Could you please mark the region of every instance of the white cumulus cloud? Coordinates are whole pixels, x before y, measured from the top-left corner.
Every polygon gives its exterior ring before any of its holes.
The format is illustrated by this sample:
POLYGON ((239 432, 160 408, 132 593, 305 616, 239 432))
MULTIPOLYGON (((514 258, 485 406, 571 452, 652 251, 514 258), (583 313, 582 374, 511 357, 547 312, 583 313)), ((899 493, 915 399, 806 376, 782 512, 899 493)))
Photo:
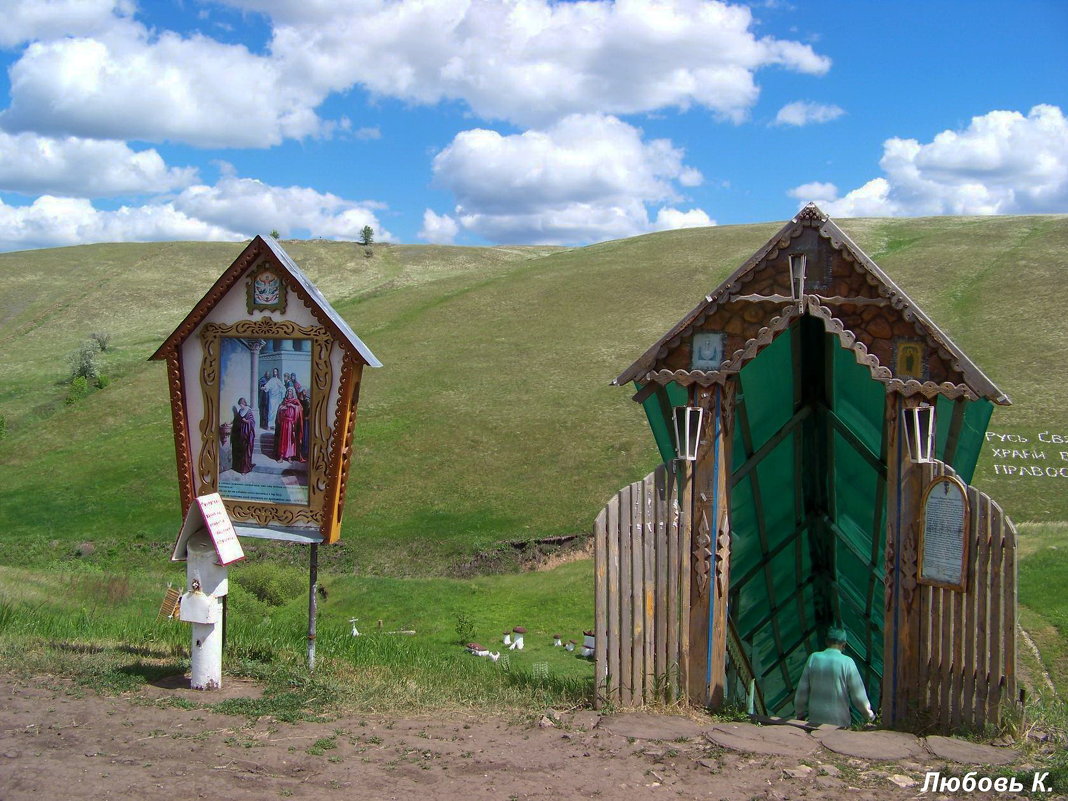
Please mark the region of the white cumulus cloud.
POLYGON ((356 239, 364 225, 371 225, 379 241, 389 239, 391 234, 382 227, 375 213, 383 205, 375 202, 348 200, 335 195, 300 186, 278 187, 254 179, 224 176, 214 186, 196 185, 183 190, 172 202, 176 209, 196 219, 249 234, 276 229, 285 237, 300 232, 310 236, 337 239, 356 239))
POLYGON ((198 34, 188 39, 170 31, 155 35, 137 22, 115 18, 110 28, 99 36, 62 38, 32 43, 9 71, 11 104, 0 116, 0 126, 10 131, 30 131, 53 136, 70 135, 88 138, 184 142, 203 147, 263 147, 321 132, 323 126, 314 111, 325 95, 301 82, 300 76, 283 74, 277 61, 251 53, 244 46, 224 44, 198 34))
MULTIPOLYGON (((913 216, 950 214, 967 215, 1045 213, 1068 212, 1068 122, 1059 106, 1037 105, 1026 115, 1016 111, 994 111, 973 118, 964 130, 946 130, 924 145, 914 139, 891 138, 885 142, 880 165, 884 173, 839 198, 836 192, 821 205, 824 211, 840 216, 913 216)), ((800 198, 805 187, 796 187, 790 194, 800 198)))
POLYGON ((134 9, 133 0, 5 0, 3 7, 3 23, 0 27, 0 47, 12 47, 32 40, 56 38, 71 35, 85 35, 107 30, 118 17, 132 14, 134 9))
MULTIPOLYGON (((691 186, 700 181, 700 173, 683 163, 684 152, 665 139, 643 141, 640 129, 607 115, 572 115, 549 127, 506 136, 492 130, 476 129, 461 132, 433 161, 435 184, 451 191, 457 201, 453 217, 467 230, 495 242, 569 244, 629 236, 658 228, 649 219, 646 205, 680 200, 675 184, 691 186)), ((681 219, 673 209, 663 221, 681 219)))
POLYGON ((845 111, 836 105, 815 103, 807 101, 795 101, 780 108, 773 123, 775 125, 786 125, 799 127, 811 124, 829 122, 844 115, 845 111))
POLYGON ((796 198, 806 205, 809 202, 832 201, 838 198, 838 190, 835 184, 827 182, 811 182, 799 186, 789 190, 788 194, 796 198))
POLYGON ((716 224, 702 209, 693 209, 685 212, 671 207, 666 207, 658 210, 656 220, 652 227, 656 230, 670 230, 687 228, 712 226, 716 224))
MULTIPOLYGON (((268 147, 287 139, 330 134, 346 124, 320 119, 316 110, 330 94, 362 87, 379 96, 423 104, 458 100, 481 118, 541 127, 574 113, 630 114, 669 108, 702 107, 727 120, 742 122, 758 98, 757 71, 776 66, 807 74, 825 74, 831 61, 803 43, 757 35, 749 8, 715 0, 590 0, 566 3, 549 0, 236 0, 229 4, 270 15, 273 35, 263 55, 201 35, 150 30, 129 16, 131 0, 16 0, 16 28, 6 31, 8 45, 32 41, 9 70, 11 105, 0 117, 6 130, 96 138, 183 142, 202 147, 268 147)), ((357 133, 374 131, 354 121, 357 133)))
POLYGON ((123 207, 112 211, 98 210, 88 199, 58 197, 43 195, 27 206, 10 206, 0 201, 0 247, 2 251, 117 241, 204 240, 239 240, 245 238, 239 233, 192 218, 176 209, 170 204, 123 207))
POLYGON ((72 137, 55 138, 38 136, 32 133, 10 134, 0 131, 0 190, 30 194, 47 194, 86 197, 162 193, 185 187, 197 181, 196 168, 169 168, 158 153, 152 149, 135 152, 124 143, 110 140, 91 140, 72 137))
POLYGON ((423 218, 423 224, 418 237, 432 244, 452 244, 459 231, 459 225, 456 220, 447 214, 439 215, 430 209, 426 209, 423 218))
POLYGON ((541 125, 575 112, 636 113, 660 108, 702 106, 730 120, 743 120, 759 95, 753 74, 761 68, 775 65, 811 75, 827 72, 831 62, 802 43, 754 35, 750 9, 713 0, 618 0, 614 2, 555 3, 548 0, 437 0, 433 2, 370 0, 303 3, 245 0, 239 5, 271 14, 276 24, 272 52, 292 73, 307 76, 314 83, 336 89, 358 83, 379 94, 425 104, 450 99, 463 101, 478 115, 487 119, 505 119, 524 125, 541 125))
POLYGON ((216 240, 242 240, 277 228, 280 234, 355 240, 365 224, 372 226, 378 240, 390 239, 390 233, 382 227, 375 212, 383 205, 366 201, 352 201, 304 187, 279 187, 226 174, 213 187, 201 184, 189 186, 173 197, 110 210, 98 209, 89 199, 43 195, 25 207, 0 203, 0 251, 61 246, 107 241, 216 240))

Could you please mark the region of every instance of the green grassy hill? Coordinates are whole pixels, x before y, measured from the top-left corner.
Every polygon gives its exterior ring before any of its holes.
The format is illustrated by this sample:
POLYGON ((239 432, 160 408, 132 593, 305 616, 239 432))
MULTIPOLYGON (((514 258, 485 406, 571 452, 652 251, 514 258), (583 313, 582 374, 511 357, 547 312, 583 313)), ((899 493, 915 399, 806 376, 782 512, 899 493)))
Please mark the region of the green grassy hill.
MULTIPOLYGON (((576 249, 377 246, 370 258, 355 244, 318 241, 283 244, 386 366, 366 375, 356 436, 358 456, 350 482, 342 545, 330 550, 330 563, 346 571, 388 575, 447 575, 461 562, 496 543, 583 531, 615 489, 647 473, 658 459, 640 409, 609 381, 771 235, 777 223, 666 232, 576 249)), ((70 556, 79 542, 92 541, 99 560, 156 560, 169 544, 179 523, 164 367, 146 359, 243 247, 235 244, 159 243, 88 246, 0 255, 0 408, 9 429, 1 445, 0 563, 27 566, 70 556), (103 358, 111 385, 67 406, 68 354, 96 330, 111 333, 113 348, 103 358)), ((845 221, 841 225, 1016 402, 994 412, 993 431, 1025 435, 1033 446, 1044 431, 1068 438, 1065 308, 1068 216, 845 221)), ((1016 520, 1068 520, 1068 478, 1006 476, 994 471, 995 462, 1021 463, 1021 457, 996 459, 986 447, 975 483, 995 496, 1016 520)), ((1045 465, 1060 464, 1068 445, 1047 444, 1045 465)))

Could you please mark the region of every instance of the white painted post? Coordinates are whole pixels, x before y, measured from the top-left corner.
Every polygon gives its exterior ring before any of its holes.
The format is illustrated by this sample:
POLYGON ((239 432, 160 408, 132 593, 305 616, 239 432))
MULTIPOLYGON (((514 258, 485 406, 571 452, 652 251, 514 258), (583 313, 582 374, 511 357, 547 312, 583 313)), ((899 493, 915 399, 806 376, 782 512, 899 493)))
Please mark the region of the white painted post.
POLYGON ((211 690, 221 688, 222 638, 222 597, 228 593, 227 567, 217 564, 218 555, 214 543, 203 531, 190 537, 186 545, 187 569, 187 591, 182 600, 180 619, 192 623, 191 669, 191 685, 193 689, 211 690))

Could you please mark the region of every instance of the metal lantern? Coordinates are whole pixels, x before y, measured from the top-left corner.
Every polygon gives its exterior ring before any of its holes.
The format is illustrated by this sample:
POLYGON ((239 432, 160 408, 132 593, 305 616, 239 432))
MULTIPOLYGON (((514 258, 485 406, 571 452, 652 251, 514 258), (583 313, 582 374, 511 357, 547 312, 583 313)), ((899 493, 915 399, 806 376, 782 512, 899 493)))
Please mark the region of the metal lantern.
POLYGON ((923 403, 916 407, 905 410, 905 435, 912 461, 916 463, 929 463, 933 461, 935 438, 935 407, 927 403, 923 403))
POLYGON ((673 417, 677 458, 681 460, 690 461, 696 460, 704 411, 701 407, 681 406, 673 408, 673 417))
POLYGON ((806 273, 807 257, 805 253, 796 253, 790 255, 789 259, 792 295, 795 300, 800 301, 803 299, 806 273))

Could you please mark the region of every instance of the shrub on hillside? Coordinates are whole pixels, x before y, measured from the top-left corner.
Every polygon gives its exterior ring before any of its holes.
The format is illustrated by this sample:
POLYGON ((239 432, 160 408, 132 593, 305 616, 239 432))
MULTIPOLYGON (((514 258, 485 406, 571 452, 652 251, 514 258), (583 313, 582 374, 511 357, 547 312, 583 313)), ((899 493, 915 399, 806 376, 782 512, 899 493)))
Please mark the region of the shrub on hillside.
POLYGON ((66 405, 72 405, 87 396, 90 390, 88 380, 83 376, 77 376, 72 380, 66 397, 64 401, 66 405))
POLYGON ((263 562, 240 567, 232 573, 233 581, 261 601, 271 606, 280 606, 300 596, 306 590, 308 578, 299 568, 263 562))
POLYGON ((87 381, 96 381, 100 374, 99 352, 100 348, 97 342, 93 340, 87 340, 70 357, 71 379, 83 378, 87 381))
POLYGON ((96 344, 101 352, 107 352, 110 348, 112 337, 110 333, 102 331, 90 333, 90 340, 96 344))
POLYGON ((7 431, 7 425, 6 416, 0 412, 0 442, 6 437, 7 431))

